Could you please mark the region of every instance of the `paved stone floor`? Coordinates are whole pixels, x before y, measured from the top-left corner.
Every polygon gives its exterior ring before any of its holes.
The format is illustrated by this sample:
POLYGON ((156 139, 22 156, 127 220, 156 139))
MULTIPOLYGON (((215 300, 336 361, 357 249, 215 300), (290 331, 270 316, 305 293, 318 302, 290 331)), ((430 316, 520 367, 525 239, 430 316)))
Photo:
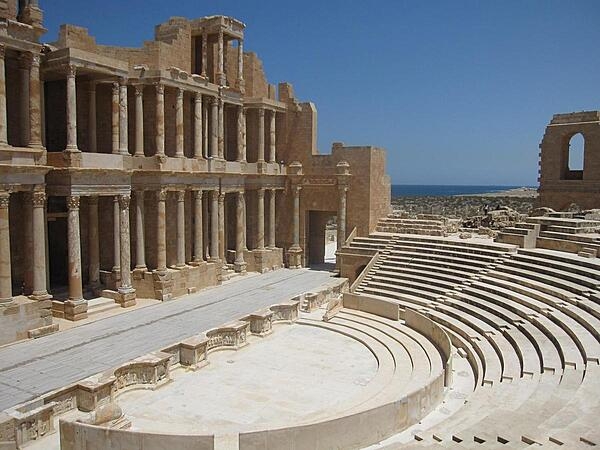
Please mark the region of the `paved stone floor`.
POLYGON ((174 300, 111 317, 38 339, 19 343, 0 349, 0 411, 50 391, 112 367, 190 336, 227 322, 259 309, 311 290, 326 282, 331 277, 329 272, 306 269, 294 270, 283 269, 259 276, 245 277, 220 286, 174 300))

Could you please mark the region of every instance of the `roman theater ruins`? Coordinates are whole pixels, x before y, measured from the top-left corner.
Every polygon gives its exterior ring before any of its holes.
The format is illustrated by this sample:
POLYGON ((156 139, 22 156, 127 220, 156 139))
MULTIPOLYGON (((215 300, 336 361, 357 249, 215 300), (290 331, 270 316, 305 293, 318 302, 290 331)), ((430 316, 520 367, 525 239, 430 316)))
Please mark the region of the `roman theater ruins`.
MULTIPOLYGON (((62 25, 56 42, 42 43, 43 13, 37 0, 0 0, 0 450, 175 450, 481 448, 588 448, 600 445, 600 232, 598 142, 599 111, 554 115, 541 142, 539 208, 497 229, 465 227, 460 218, 392 210, 384 149, 333 144, 330 154, 318 153, 316 106, 296 99, 291 83, 269 84, 258 56, 244 49, 245 23, 231 17, 173 18, 155 27, 155 37, 138 49, 101 45, 82 27, 62 25), (571 165, 569 141, 580 132, 585 140, 582 169, 571 165)), ((499 209, 491 213, 500 224, 509 213, 499 209)))

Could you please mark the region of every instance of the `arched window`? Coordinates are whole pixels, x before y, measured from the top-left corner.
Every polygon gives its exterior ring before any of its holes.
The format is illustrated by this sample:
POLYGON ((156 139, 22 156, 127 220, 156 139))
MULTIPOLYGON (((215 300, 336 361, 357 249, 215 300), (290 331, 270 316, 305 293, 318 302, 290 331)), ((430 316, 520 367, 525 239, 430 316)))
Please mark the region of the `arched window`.
POLYGON ((584 137, 581 133, 573 134, 566 143, 565 153, 564 172, 563 179, 570 180, 583 180, 584 164, 584 153, 585 141, 584 137))

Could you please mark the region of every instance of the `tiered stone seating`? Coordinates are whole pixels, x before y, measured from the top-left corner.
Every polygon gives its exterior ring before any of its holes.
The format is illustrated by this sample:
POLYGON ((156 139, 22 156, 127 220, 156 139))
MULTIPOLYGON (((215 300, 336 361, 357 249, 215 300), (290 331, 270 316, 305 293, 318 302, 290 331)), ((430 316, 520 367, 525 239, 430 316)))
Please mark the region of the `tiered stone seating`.
POLYGON ((445 236, 448 234, 447 219, 441 217, 433 216, 428 217, 424 216, 420 216, 417 218, 409 218, 399 214, 393 213, 385 217, 379 219, 376 229, 379 232, 401 233, 422 235, 445 236))
MULTIPOLYGON (((511 245, 445 238, 395 234, 389 237, 376 262, 355 289, 355 293, 397 304, 400 310, 414 309, 430 318, 446 331, 456 349, 468 362, 475 388, 461 407, 449 414, 442 407, 406 431, 383 443, 383 448, 396 448, 400 445, 422 448, 473 448, 475 443, 486 448, 526 448, 532 445, 562 445, 567 449, 600 444, 600 432, 596 431, 600 402, 595 394, 600 388, 600 261, 596 258, 585 258, 574 254, 544 249, 516 249, 511 245)), ((563 217, 553 220, 564 229, 563 217)), ((590 228, 584 222, 581 229, 590 228)))

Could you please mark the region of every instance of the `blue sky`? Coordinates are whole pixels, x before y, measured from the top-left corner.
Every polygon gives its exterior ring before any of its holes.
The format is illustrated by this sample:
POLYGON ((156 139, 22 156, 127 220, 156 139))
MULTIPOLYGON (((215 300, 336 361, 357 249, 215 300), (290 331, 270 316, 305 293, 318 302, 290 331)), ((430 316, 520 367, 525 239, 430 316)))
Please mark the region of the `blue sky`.
POLYGON ((197 17, 215 14, 231 15, 247 23, 245 50, 257 52, 262 59, 270 82, 290 81, 300 99, 316 103, 318 111, 318 140, 320 152, 327 153, 335 140, 351 145, 374 145, 388 149, 388 170, 394 184, 480 184, 537 185, 538 144, 553 113, 598 109, 600 98, 598 43, 600 39, 600 1, 590 0, 414 1, 384 0, 378 1, 328 0, 280 1, 262 0, 174 0, 94 0, 40 0, 48 30, 45 41, 55 40, 60 23, 72 23, 88 27, 99 43, 136 47, 153 36, 154 26, 173 16, 197 17))

